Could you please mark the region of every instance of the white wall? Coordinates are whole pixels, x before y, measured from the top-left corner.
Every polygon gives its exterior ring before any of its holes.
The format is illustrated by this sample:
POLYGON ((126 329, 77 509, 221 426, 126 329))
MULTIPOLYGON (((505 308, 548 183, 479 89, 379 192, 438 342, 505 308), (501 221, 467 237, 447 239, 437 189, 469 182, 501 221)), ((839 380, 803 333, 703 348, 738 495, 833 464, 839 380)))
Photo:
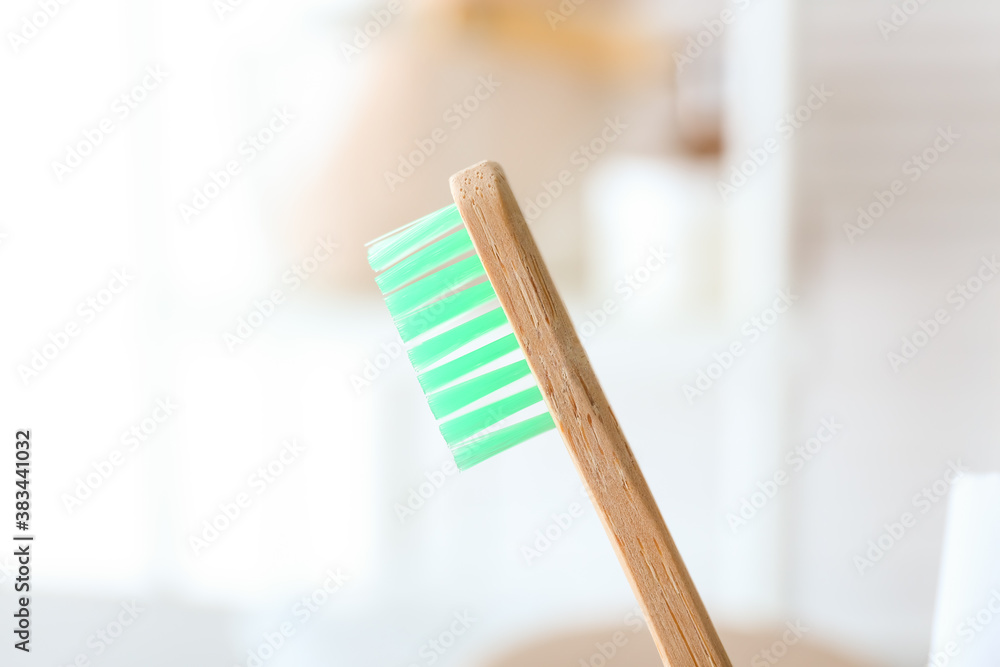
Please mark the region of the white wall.
POLYGON ((789 436, 805 438, 821 415, 836 414, 844 421, 844 433, 805 470, 796 491, 791 521, 790 581, 795 611, 812 620, 824 635, 844 640, 899 664, 915 664, 926 658, 944 518, 943 501, 923 515, 911 497, 943 474, 950 460, 962 460, 971 470, 1000 468, 997 399, 1000 281, 989 282, 978 297, 958 312, 947 296, 957 283, 974 275, 982 257, 1000 252, 1000 193, 995 186, 1000 88, 995 73, 1000 57, 1000 6, 981 0, 928 2, 899 30, 884 40, 876 21, 891 17, 891 2, 838 1, 796 4, 797 75, 794 98, 804 96, 811 85, 826 85, 836 96, 803 128, 794 166, 794 283, 803 296, 795 324, 799 345, 792 349, 789 436), (906 510, 915 513, 918 523, 874 566, 861 575, 851 560, 906 510), (913 360, 894 373, 886 356, 940 307, 952 318, 913 360), (908 190, 863 234, 850 241, 843 225, 856 222, 858 206, 867 206, 897 178, 908 190), (961 137, 918 182, 902 172, 904 162, 933 143, 939 128, 952 127, 961 137))

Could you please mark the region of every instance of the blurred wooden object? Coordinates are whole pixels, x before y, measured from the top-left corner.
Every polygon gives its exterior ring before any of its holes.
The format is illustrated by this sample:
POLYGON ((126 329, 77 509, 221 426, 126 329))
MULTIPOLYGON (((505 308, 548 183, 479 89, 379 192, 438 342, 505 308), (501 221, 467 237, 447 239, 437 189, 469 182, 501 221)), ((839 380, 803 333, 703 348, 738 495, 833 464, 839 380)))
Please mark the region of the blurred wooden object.
MULTIPOLYGON (((331 158, 289 213, 302 241, 329 233, 343 249, 337 261, 323 266, 324 280, 334 288, 375 292, 362 247, 364 242, 448 203, 448 175, 488 156, 503 162, 519 177, 513 187, 522 201, 537 197, 562 170, 571 172, 575 180, 544 213, 536 237, 554 274, 571 286, 582 274, 583 237, 579 229, 583 167, 572 157, 601 134, 607 119, 621 115, 628 129, 608 152, 627 144, 654 151, 664 147, 644 133, 649 125, 623 113, 635 109, 635 96, 665 95, 673 68, 669 39, 644 27, 639 19, 609 0, 588 0, 553 30, 545 13, 559 4, 535 1, 432 0, 404 4, 403 13, 349 65, 365 70, 366 80, 359 98, 347 101, 353 114, 330 149, 331 158), (445 114, 468 98, 476 104, 475 110, 459 119, 445 114), (499 83, 495 91, 477 99, 472 97, 483 77, 499 83), (428 139, 436 129, 441 141, 428 139), (407 170, 402 183, 395 175, 407 170)), ((653 115, 653 122, 666 128, 670 121, 653 115)))
MULTIPOLYGON (((658 667, 662 665, 652 638, 643 626, 639 632, 626 625, 564 634, 538 640, 514 649, 498 658, 481 663, 478 667, 578 667, 594 665, 604 665, 616 667, 658 667), (619 645, 614 644, 615 633, 619 633, 619 645)), ((860 661, 846 657, 805 637, 798 643, 789 647, 776 663, 769 662, 760 654, 781 638, 785 628, 777 628, 770 632, 747 634, 723 630, 719 633, 735 667, 759 664, 778 664, 782 667, 885 667, 874 663, 860 661), (751 662, 757 655, 759 660, 751 662)))
POLYGON ((571 13, 561 13, 563 5, 535 0, 517 2, 509 0, 444 0, 430 3, 424 17, 436 26, 449 26, 450 30, 472 35, 494 46, 523 55, 551 58, 594 75, 605 76, 618 80, 650 76, 666 81, 672 77, 674 70, 672 57, 673 45, 665 36, 644 28, 640 22, 623 20, 622 13, 612 2, 588 2, 586 6, 568 2, 575 10, 571 13))

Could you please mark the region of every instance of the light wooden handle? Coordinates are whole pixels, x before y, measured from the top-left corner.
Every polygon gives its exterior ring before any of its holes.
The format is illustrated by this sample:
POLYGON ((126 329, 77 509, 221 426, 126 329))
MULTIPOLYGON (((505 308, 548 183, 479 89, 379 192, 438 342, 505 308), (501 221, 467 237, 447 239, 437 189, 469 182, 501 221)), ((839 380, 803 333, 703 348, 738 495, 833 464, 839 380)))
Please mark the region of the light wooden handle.
POLYGON ((636 461, 594 373, 564 305, 553 284, 500 165, 485 161, 451 176, 451 191, 487 274, 533 372, 552 417, 583 480, 642 609, 664 664, 670 667, 732 667, 729 660, 636 461))

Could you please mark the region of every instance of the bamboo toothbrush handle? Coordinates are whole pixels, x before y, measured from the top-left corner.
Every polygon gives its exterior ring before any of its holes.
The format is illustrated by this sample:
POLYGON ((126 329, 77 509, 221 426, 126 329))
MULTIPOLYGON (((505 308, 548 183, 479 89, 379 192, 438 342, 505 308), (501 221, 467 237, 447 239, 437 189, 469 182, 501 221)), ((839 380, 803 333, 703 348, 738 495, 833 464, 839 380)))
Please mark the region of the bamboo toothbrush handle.
POLYGON ((553 284, 500 165, 486 161, 459 172, 450 178, 452 193, 478 254, 535 376, 546 403, 580 475, 592 495, 593 502, 642 609, 664 664, 670 667, 731 667, 731 664, 627 442, 592 369, 564 305, 553 284))

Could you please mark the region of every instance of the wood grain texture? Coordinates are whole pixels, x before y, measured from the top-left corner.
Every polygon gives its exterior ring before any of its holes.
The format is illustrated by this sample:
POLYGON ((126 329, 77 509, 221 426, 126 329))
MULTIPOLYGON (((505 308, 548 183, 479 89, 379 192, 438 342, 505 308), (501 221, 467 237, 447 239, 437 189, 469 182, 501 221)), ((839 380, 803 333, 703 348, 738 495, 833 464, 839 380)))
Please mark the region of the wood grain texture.
POLYGON ((729 660, 665 524, 647 484, 594 373, 564 305, 556 290, 500 166, 493 162, 483 162, 451 176, 451 191, 481 260, 531 368, 558 429, 583 480, 644 613, 663 662, 670 667, 732 667, 729 660))

